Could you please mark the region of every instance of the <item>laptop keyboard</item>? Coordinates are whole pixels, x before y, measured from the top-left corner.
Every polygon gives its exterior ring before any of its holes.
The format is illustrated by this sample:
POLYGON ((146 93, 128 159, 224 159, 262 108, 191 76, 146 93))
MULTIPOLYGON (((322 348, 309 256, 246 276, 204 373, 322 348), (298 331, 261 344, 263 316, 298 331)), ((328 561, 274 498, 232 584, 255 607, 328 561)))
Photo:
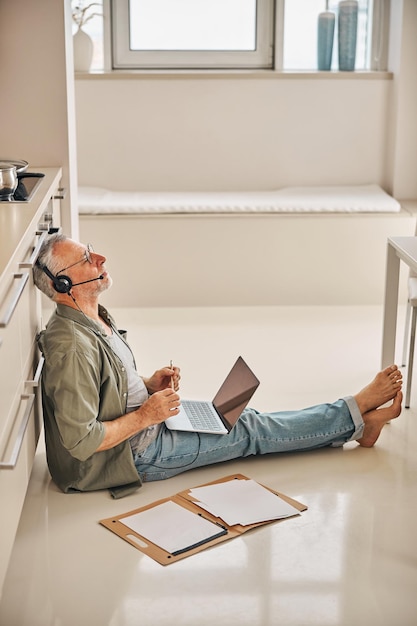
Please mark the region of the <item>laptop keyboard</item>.
POLYGON ((190 401, 183 401, 183 405, 186 410, 188 416, 193 427, 197 429, 208 430, 222 431, 223 429, 219 423, 217 414, 213 416, 213 410, 206 402, 190 401))

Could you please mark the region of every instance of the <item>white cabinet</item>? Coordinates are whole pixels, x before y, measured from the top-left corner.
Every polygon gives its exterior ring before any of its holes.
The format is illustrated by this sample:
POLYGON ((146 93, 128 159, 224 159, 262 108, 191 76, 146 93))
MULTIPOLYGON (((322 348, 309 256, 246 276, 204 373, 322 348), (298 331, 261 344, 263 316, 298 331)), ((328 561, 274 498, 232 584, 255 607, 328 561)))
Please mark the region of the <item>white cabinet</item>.
POLYGON ((33 283, 32 271, 41 243, 48 234, 48 229, 60 226, 59 205, 55 199, 61 178, 61 168, 41 168, 45 175, 32 200, 27 203, 0 203, 0 223, 3 242, 0 253, 0 473, 0 494, 2 517, 0 540, 0 590, 3 584, 24 500, 42 424, 41 398, 39 381, 42 369, 42 361, 36 343, 36 336, 41 327, 41 295, 33 283))

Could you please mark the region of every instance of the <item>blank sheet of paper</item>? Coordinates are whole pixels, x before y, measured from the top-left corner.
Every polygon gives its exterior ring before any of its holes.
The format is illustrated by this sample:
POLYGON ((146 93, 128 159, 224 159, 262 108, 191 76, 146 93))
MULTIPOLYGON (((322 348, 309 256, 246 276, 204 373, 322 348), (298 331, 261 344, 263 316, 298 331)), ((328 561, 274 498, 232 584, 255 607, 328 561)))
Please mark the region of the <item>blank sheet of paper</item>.
POLYGON ((198 500, 197 505, 220 518, 229 525, 241 524, 248 525, 260 522, 288 517, 299 514, 300 511, 255 481, 250 480, 235 479, 225 482, 192 489, 189 494, 198 500))
POLYGON ((168 501, 137 513, 119 519, 124 525, 133 530, 146 539, 172 554, 187 550, 207 542, 226 533, 225 529, 171 501, 168 501))

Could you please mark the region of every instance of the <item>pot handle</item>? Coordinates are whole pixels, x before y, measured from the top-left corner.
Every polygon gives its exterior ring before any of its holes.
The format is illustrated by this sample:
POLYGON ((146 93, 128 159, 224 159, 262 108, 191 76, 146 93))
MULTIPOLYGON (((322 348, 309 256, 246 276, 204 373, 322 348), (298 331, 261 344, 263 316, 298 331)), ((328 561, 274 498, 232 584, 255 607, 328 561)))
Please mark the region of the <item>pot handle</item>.
POLYGON ((24 172, 19 174, 17 174, 18 179, 25 178, 41 178, 45 176, 45 174, 43 173, 30 173, 24 172))

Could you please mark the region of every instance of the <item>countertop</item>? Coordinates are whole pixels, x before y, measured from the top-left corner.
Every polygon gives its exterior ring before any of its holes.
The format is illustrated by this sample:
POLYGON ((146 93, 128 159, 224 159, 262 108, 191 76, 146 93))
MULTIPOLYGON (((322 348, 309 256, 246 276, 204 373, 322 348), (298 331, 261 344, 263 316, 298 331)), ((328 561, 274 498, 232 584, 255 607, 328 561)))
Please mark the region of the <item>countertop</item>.
POLYGON ((41 210, 46 210, 48 203, 58 184, 62 174, 61 168, 39 167, 28 169, 28 172, 41 172, 45 174, 30 201, 16 203, 4 202, 0 202, 0 280, 6 271, 15 251, 23 237, 30 231, 34 233, 37 229, 37 222, 40 222, 39 217, 41 210))

